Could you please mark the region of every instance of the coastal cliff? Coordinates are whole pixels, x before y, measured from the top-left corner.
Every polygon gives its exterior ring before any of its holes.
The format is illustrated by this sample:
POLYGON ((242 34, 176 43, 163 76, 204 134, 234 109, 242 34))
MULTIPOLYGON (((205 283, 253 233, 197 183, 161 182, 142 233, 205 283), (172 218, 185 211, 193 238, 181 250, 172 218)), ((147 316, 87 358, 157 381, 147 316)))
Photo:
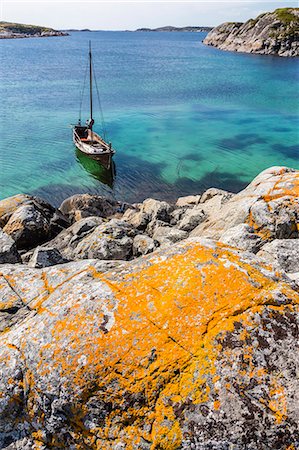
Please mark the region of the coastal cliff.
POLYGON ((1 21, 0 24, 0 39, 28 38, 35 37, 40 37, 63 36, 67 36, 68 33, 44 27, 32 25, 27 25, 15 23, 5 22, 1 21))
POLYGON ((295 449, 298 442, 298 399, 299 385, 295 367, 298 363, 299 246, 299 171, 283 167, 271 167, 257 176, 247 188, 236 194, 212 188, 201 194, 179 198, 175 204, 150 199, 138 204, 130 205, 87 194, 70 197, 57 209, 37 197, 19 195, 0 201, 0 337, 0 448, 8 450, 51 449, 65 448, 126 450, 253 449, 295 449))
POLYGON ((284 57, 293 57, 299 55, 299 8, 282 8, 277 9, 273 12, 268 12, 260 15, 255 19, 251 19, 244 23, 234 22, 230 22, 219 25, 208 34, 204 40, 204 44, 213 46, 223 50, 270 55, 276 55, 284 57))

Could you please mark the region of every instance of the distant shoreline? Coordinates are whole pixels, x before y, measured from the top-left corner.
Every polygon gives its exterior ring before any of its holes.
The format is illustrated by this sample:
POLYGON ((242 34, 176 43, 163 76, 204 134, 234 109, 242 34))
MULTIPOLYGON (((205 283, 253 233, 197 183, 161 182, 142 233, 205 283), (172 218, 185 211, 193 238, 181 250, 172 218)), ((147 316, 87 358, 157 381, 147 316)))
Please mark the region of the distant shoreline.
POLYGON ((69 36, 69 34, 65 32, 60 32, 56 31, 58 32, 53 32, 38 34, 32 34, 12 33, 0 33, 0 39, 14 39, 33 38, 38 38, 53 37, 69 36))
POLYGON ((192 26, 182 27, 164 26, 166 27, 154 28, 156 29, 146 28, 141 28, 134 30, 101 30, 79 29, 70 29, 60 30, 68 33, 73 32, 129 32, 133 33, 138 32, 207 32, 211 31, 214 27, 194 27, 192 26))

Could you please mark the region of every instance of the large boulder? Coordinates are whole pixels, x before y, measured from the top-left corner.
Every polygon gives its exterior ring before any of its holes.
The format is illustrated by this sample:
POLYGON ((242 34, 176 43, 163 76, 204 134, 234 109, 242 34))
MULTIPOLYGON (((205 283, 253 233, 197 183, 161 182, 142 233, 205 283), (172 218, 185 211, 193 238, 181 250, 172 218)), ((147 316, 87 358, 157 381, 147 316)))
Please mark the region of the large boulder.
POLYGON ((47 267, 68 262, 68 260, 62 256, 60 252, 56 248, 48 247, 42 247, 38 246, 34 251, 30 259, 28 264, 30 267, 41 268, 47 267))
POLYGON ((167 226, 160 226, 155 229, 155 230, 153 234, 153 239, 159 243, 161 245, 169 245, 179 241, 187 238, 188 237, 188 233, 186 231, 175 228, 174 228, 167 226))
POLYGON ((104 218, 108 218, 118 213, 122 212, 127 207, 123 203, 103 197, 98 195, 84 194, 77 194, 68 198, 63 201, 59 208, 60 211, 69 218, 71 222, 74 222, 90 216, 96 216, 104 218))
POLYGON ((137 256, 145 255, 151 253, 156 249, 158 245, 157 241, 155 241, 150 237, 146 235, 143 235, 139 234, 134 237, 133 242, 133 255, 139 257, 137 256))
POLYGON ((265 244, 259 252, 258 256, 266 260, 269 264, 276 265, 281 269, 289 273, 295 273, 299 272, 299 239, 292 240, 290 239, 276 239, 269 243, 265 244))
POLYGON ((14 240, 8 235, 0 228, 0 264, 7 263, 16 263, 21 261, 21 258, 17 250, 17 248, 14 240))
POLYGON ((181 230, 189 232, 196 228, 199 224, 203 222, 207 219, 207 215, 206 214, 201 206, 196 206, 194 207, 186 210, 186 211, 181 217, 181 218, 177 224, 177 227, 181 230))
POLYGON ((87 217, 76 222, 72 225, 60 233, 53 239, 45 244, 44 245, 45 247, 49 247, 57 249, 65 259, 74 260, 76 257, 76 248, 79 243, 86 237, 93 232, 96 227, 104 223, 103 219, 99 217, 87 217))
POLYGON ((201 196, 202 195, 188 195, 190 196, 186 196, 178 198, 175 205, 177 208, 184 207, 194 206, 198 204, 200 200, 201 196))
POLYGON ((129 260, 133 255, 133 239, 138 232, 133 226, 119 219, 111 219, 110 221, 96 227, 93 232, 82 239, 75 248, 74 255, 74 259, 90 259, 113 260, 129 260))
POLYGON ((299 171, 283 167, 273 167, 264 171, 251 182, 248 187, 234 196, 223 204, 218 204, 213 207, 209 206, 208 210, 204 207, 214 200, 212 199, 203 204, 203 209, 209 215, 208 220, 202 223, 191 232, 191 236, 204 236, 219 239, 222 234, 230 228, 239 224, 246 223, 254 229, 254 232, 264 240, 272 240, 276 238, 295 238, 299 236, 298 226, 299 220, 299 171))
POLYGON ((171 212, 173 211, 174 207, 166 202, 164 201, 159 201, 151 198, 147 198, 149 199, 144 200, 141 206, 141 211, 146 214, 150 217, 150 221, 155 220, 160 220, 165 222, 169 222, 171 218, 171 212))
POLYGON ((101 263, 87 261, 42 269, 2 266, 2 277, 10 282, 1 284, 2 311, 11 310, 5 316, 8 324, 1 335, 0 364, 0 448, 19 449, 79 448, 116 450, 133 448, 137 450, 164 449, 290 449, 296 447, 298 440, 298 402, 299 382, 295 372, 298 361, 298 317, 296 313, 299 296, 290 280, 262 263, 254 255, 208 241, 194 240, 174 245, 149 256, 108 268, 101 263), (15 311, 10 309, 15 302, 15 311))
POLYGON ((70 224, 67 219, 63 214, 41 198, 27 195, 17 195, 0 201, 0 222, 5 232, 13 238, 16 244, 19 249, 26 249, 31 248, 52 238, 70 224))
POLYGON ((127 209, 121 219, 127 222, 128 222, 132 225, 137 229, 141 231, 145 230, 151 218, 149 214, 146 213, 139 209, 127 209))

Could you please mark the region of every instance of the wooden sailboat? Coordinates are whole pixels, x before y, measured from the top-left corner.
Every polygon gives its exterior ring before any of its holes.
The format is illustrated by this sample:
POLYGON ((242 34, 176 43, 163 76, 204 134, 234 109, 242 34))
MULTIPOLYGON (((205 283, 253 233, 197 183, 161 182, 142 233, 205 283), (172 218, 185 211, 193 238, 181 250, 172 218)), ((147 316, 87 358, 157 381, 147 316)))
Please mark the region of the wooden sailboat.
POLYGON ((94 120, 93 117, 93 68, 92 61, 91 42, 89 42, 89 89, 90 93, 89 97, 90 101, 90 119, 87 120, 85 125, 81 125, 81 118, 79 118, 78 123, 73 126, 73 141, 78 150, 92 159, 99 161, 104 167, 109 168, 111 165, 112 157, 115 151, 112 147, 111 143, 107 143, 102 137, 93 131, 94 120))

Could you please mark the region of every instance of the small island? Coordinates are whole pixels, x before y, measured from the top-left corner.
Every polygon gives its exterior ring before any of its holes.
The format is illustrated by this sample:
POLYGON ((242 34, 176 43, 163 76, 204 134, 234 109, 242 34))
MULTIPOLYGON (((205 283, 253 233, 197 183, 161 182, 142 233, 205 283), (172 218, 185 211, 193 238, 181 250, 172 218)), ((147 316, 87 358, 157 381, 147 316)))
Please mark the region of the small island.
POLYGON ((181 27, 167 26, 163 26, 165 27, 151 28, 140 28, 134 31, 139 32, 207 32, 212 30, 212 27, 200 26, 191 26, 181 27))
POLYGON ((66 36, 69 34, 66 32, 60 31, 45 27, 32 25, 28 25, 16 23, 5 22, 1 21, 0 24, 0 39, 9 39, 22 38, 43 37, 62 36, 66 36))
POLYGON ((284 57, 292 57, 299 56, 299 8, 281 8, 271 12, 267 12, 260 15, 255 19, 251 19, 244 23, 236 22, 229 22, 219 25, 210 32, 203 41, 204 44, 216 47, 222 50, 270 55, 276 55, 284 57))

